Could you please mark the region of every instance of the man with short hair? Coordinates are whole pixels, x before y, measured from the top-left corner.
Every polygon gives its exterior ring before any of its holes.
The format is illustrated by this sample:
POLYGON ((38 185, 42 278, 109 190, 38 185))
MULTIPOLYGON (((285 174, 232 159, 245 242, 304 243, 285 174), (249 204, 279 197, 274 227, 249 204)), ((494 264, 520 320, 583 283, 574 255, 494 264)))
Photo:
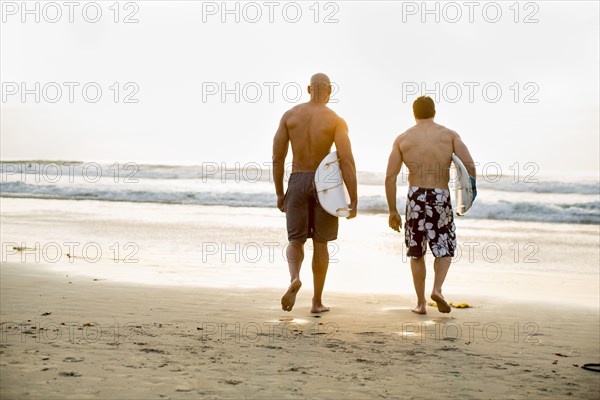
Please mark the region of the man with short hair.
POLYGON ((434 122, 435 110, 434 101, 429 97, 423 96, 416 99, 413 104, 413 109, 416 125, 397 137, 393 144, 388 163, 385 185, 389 212, 389 227, 399 232, 402 220, 396 208, 396 182, 403 163, 407 165, 409 187, 406 207, 405 240, 407 248, 407 255, 410 259, 413 281, 418 300, 417 305, 412 311, 421 314, 426 314, 425 283, 426 272, 425 255, 427 241, 435 258, 434 265, 435 277, 431 297, 437 304, 438 311, 448 313, 452 310, 442 295, 442 286, 448 271, 456 246, 455 228, 448 184, 451 159, 453 153, 459 157, 466 167, 471 177, 475 197, 476 193, 475 181, 476 175, 474 162, 467 147, 456 132, 434 122))
POLYGON ((291 284, 281 300, 283 311, 291 311, 295 303, 296 295, 302 285, 299 274, 304 255, 304 244, 309 237, 313 239, 314 250, 312 263, 314 290, 311 312, 316 313, 330 311, 322 302, 322 295, 329 262, 327 243, 337 238, 338 226, 338 218, 327 213, 318 203, 314 181, 315 173, 320 163, 331 150, 331 146, 335 143, 344 182, 348 190, 351 202, 349 220, 357 215, 357 187, 355 165, 348 133, 348 128, 344 120, 325 105, 329 102, 332 87, 327 75, 319 73, 312 76, 308 90, 311 97, 310 101, 296 106, 286 112, 281 120, 273 141, 273 172, 277 197, 277 207, 286 214, 289 245, 286 250, 291 280, 291 284), (290 142, 293 154, 292 171, 285 195, 283 183, 284 164, 290 142))

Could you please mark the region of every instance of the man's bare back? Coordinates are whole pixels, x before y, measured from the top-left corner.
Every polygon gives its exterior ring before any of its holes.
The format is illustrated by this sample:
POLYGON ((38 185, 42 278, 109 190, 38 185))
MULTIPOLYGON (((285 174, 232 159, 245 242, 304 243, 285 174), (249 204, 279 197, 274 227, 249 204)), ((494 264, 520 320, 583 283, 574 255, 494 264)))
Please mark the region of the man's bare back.
POLYGON ((465 146, 457 133, 443 126, 436 123, 431 119, 418 120, 416 124, 398 137, 394 145, 401 154, 402 160, 407 166, 409 171, 408 180, 410 186, 426 188, 441 188, 448 189, 449 171, 452 153, 456 153, 463 160, 470 158, 467 151, 464 155, 460 148, 465 146))
POLYGON ((286 113, 283 118, 287 127, 288 134, 292 149, 293 156, 292 165, 292 172, 315 172, 320 162, 330 151, 335 139, 335 134, 337 129, 348 131, 345 122, 333 111, 324 105, 312 103, 304 103, 293 108, 286 113))

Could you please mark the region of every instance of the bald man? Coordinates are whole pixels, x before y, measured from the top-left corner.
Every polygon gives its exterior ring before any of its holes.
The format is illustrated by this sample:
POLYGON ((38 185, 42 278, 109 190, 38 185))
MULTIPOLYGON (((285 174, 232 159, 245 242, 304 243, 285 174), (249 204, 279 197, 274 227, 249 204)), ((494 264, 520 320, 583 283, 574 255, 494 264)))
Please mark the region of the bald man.
POLYGON ((277 197, 277 207, 286 214, 289 245, 286 250, 291 280, 290 286, 281 299, 282 309, 289 312, 293 308, 297 294, 302 285, 299 275, 302 262, 304 258, 304 244, 308 238, 312 238, 314 250, 312 264, 314 291, 311 312, 318 313, 330 311, 322 302, 322 295, 329 263, 328 242, 337 239, 338 225, 338 218, 327 213, 318 203, 314 182, 315 172, 323 158, 331 152, 331 147, 335 143, 343 177, 351 199, 349 220, 357 215, 357 185, 354 159, 352 154, 347 125, 344 120, 327 106, 332 89, 330 81, 326 74, 319 73, 312 76, 308 90, 310 101, 296 106, 286 112, 281 119, 273 144, 273 172, 277 197), (285 194, 283 181, 284 173, 284 165, 290 142, 293 154, 292 171, 285 194))

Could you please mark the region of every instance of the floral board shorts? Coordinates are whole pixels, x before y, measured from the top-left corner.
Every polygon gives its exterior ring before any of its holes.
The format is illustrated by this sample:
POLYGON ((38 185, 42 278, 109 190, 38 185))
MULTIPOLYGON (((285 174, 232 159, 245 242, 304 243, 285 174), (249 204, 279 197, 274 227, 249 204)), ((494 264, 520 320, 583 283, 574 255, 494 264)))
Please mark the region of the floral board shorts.
POLYGON ((423 188, 411 186, 408 191, 406 212, 405 231, 405 241, 407 248, 407 256, 413 258, 419 258, 425 255, 427 241, 434 257, 454 256, 456 245, 456 236, 449 190, 437 188, 423 188))

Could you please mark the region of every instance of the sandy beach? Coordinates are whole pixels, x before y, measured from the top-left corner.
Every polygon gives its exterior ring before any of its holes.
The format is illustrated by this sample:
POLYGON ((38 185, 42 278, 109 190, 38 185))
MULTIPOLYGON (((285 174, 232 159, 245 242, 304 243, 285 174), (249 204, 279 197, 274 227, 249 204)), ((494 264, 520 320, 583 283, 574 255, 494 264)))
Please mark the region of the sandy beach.
POLYGON ((427 317, 410 313, 413 300, 402 296, 329 293, 325 298, 333 310, 318 317, 309 313, 310 290, 300 291, 296 308, 289 314, 279 310, 279 292, 271 290, 235 290, 128 285, 48 273, 43 266, 2 264, 2 277, 2 399, 83 398, 368 398, 452 398, 561 398, 596 399, 600 393, 598 374, 578 367, 598 360, 598 309, 547 306, 529 303, 496 303, 474 298, 477 309, 456 309, 444 316, 431 306, 427 317))
POLYGON ((1 395, 3 399, 80 398, 422 398, 597 398, 600 393, 599 374, 581 369, 582 364, 599 362, 599 329, 596 227, 547 224, 485 222, 488 229, 478 228, 478 221, 458 220, 459 240, 498 243, 504 250, 514 242, 538 244, 538 263, 525 263, 510 252, 495 264, 480 257, 458 259, 447 279, 447 299, 475 307, 441 314, 432 306, 425 317, 410 312, 415 302, 408 265, 402 258, 401 239, 381 228, 382 216, 364 214, 353 229, 343 225, 323 300, 333 311, 317 316, 310 314, 311 285, 310 266, 303 268, 304 285, 291 314, 281 311, 279 302, 288 280, 285 262, 278 256, 253 263, 248 257, 221 259, 217 253, 202 262, 203 243, 225 243, 233 250, 235 243, 283 241, 282 214, 265 209, 239 211, 235 208, 2 198, 1 330, 1 395), (69 242, 95 243, 106 251, 115 242, 124 243, 134 238, 139 247, 133 264, 112 261, 107 252, 98 260, 62 256, 54 263, 49 245, 36 262, 34 251, 14 252, 11 242, 30 247, 69 242), (572 230, 569 239, 557 234, 567 227, 572 230), (359 249, 359 235, 366 239, 359 249))
MULTIPOLYGON (((597 398, 600 393, 599 373, 583 370, 580 365, 599 362, 598 264, 597 230, 595 226, 456 219, 463 256, 456 257, 446 283, 446 299, 474 306, 442 315, 432 306, 425 317, 410 312, 415 303, 409 265, 403 254, 401 235, 385 229, 385 216, 373 214, 342 223, 331 260, 324 301, 333 310, 316 317, 309 312, 312 293, 310 265, 305 265, 301 274, 304 284, 292 313, 282 312, 279 301, 289 279, 281 244, 285 244, 284 215, 277 210, 133 203, 2 198, 2 246, 0 320, 2 324, 0 394, 3 399, 160 398, 419 398, 597 398), (502 257, 480 252, 489 243, 501 249, 502 257), (263 250, 260 258, 244 249, 251 244, 263 250), (525 251, 528 243, 536 246, 536 252, 525 251), (465 243, 478 243, 470 253, 465 243), (517 260, 514 250, 516 244, 522 249, 517 260), (134 252, 125 243, 134 243, 134 252)), ((431 288, 432 273, 428 275, 427 288, 431 288)))

